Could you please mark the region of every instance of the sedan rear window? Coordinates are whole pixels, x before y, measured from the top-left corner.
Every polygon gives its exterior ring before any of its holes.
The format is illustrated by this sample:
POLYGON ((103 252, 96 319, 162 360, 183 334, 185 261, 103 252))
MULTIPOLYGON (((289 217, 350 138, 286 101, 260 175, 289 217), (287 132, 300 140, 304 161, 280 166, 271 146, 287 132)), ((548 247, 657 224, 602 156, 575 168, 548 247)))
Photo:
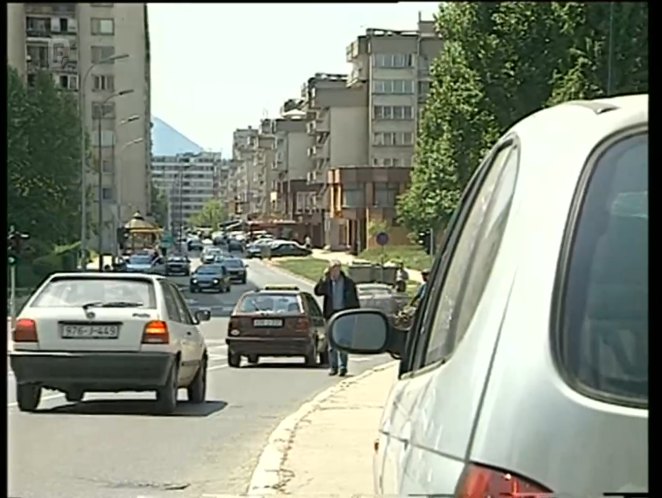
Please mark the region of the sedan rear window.
POLYGON ((243 263, 241 260, 237 259, 224 259, 223 262, 224 265, 229 268, 241 268, 243 267, 243 263))
POLYGON ((303 312, 300 305, 298 296, 293 294, 257 294, 244 297, 238 307, 239 312, 245 313, 264 312, 269 312, 281 314, 288 314, 292 313, 299 314, 303 312))
POLYGON ((65 279, 53 279, 40 291, 31 305, 33 307, 80 307, 84 305, 93 303, 100 306, 104 305, 120 307, 129 303, 133 304, 137 307, 152 309, 156 309, 156 302, 153 284, 149 281, 134 279, 84 278, 67 278, 65 279))
POLYGON ((646 133, 624 139, 614 144, 599 156, 584 192, 580 211, 571 229, 573 234, 564 275, 566 282, 562 301, 558 356, 562 367, 578 390, 613 403, 644 407, 648 404, 648 137, 646 133))

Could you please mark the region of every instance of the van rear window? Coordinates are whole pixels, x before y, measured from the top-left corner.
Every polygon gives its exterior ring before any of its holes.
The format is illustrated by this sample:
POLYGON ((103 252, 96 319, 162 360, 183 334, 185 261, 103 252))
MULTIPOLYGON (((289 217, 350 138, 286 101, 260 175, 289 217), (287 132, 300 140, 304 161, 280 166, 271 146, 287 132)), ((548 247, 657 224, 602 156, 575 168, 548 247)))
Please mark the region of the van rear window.
POLYGON ((565 284, 558 334, 558 355, 561 365, 578 390, 612 403, 643 407, 648 404, 648 134, 644 133, 621 140, 612 145, 599 157, 583 195, 581 209, 572 229, 573 233, 565 275, 565 284))

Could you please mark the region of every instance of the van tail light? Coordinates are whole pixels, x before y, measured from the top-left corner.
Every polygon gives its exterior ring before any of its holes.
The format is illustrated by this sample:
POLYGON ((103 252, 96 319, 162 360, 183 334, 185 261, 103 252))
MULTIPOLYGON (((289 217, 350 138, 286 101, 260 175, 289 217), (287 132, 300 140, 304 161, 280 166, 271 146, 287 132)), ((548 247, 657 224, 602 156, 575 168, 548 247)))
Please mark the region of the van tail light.
POLYGON ((310 322, 308 318, 304 317, 299 317, 301 318, 297 318, 297 320, 295 324, 295 331, 300 332, 308 332, 310 329, 310 322))
POLYGON ((35 320, 29 319, 19 319, 16 323, 15 327, 13 330, 13 342, 38 342, 36 324, 35 320))
POLYGON ((481 466, 474 464, 469 464, 462 475, 455 494, 455 498, 483 498, 487 497, 510 498, 542 498, 546 496, 551 496, 551 491, 538 484, 504 471, 481 466))
POLYGON ((169 333, 167 323, 159 320, 158 320, 148 322, 145 326, 142 339, 142 344, 169 344, 169 333))

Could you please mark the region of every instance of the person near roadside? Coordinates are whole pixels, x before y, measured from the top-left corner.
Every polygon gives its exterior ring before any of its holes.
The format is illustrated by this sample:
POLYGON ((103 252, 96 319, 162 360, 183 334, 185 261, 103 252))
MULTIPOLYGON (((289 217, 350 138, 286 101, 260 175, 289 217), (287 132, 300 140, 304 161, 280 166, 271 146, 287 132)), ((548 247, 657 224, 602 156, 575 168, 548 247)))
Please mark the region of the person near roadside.
POLYGON ((417 306, 422 300, 427 289, 427 285, 430 271, 426 269, 421 272, 423 283, 419 287, 415 296, 414 296, 408 306, 417 306))
MULTIPOLYGON (((342 266, 340 262, 336 260, 331 260, 329 265, 322 278, 319 280, 314 289, 315 295, 323 297, 323 313, 326 320, 330 320, 333 315, 341 311, 349 309, 355 309, 360 307, 359 299, 355 282, 342 271, 342 266)), ((348 358, 347 353, 337 350, 331 345, 331 341, 327 340, 329 356, 330 370, 329 375, 338 375, 342 377, 347 376, 348 358)))
POLYGON ((404 266, 403 262, 398 262, 396 271, 395 288, 396 292, 405 292, 406 290, 407 283, 409 279, 409 275, 404 266))

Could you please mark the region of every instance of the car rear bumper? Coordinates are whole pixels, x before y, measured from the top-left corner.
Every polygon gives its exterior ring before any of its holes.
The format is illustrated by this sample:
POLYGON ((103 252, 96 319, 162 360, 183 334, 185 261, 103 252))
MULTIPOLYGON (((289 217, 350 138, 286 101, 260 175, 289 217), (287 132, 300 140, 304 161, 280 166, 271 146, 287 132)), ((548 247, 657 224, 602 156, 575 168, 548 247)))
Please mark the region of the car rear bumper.
POLYGON ((223 288, 225 284, 221 283, 215 284, 211 284, 201 285, 200 283, 196 284, 191 284, 190 287, 194 289, 202 291, 207 290, 218 290, 223 288))
POLYGON ((227 337, 226 343, 230 352, 235 354, 246 355, 252 354, 256 355, 273 356, 296 356, 307 355, 314 349, 313 338, 255 338, 227 337))
POLYGON ((175 359, 175 354, 160 352, 156 353, 138 352, 134 353, 60 352, 11 352, 10 357, 10 364, 18 383, 37 383, 53 389, 66 389, 73 386, 86 390, 133 390, 154 389, 165 384, 170 369, 175 359))
POLYGON ((239 282, 240 281, 244 281, 246 278, 246 273, 237 273, 235 274, 231 274, 229 275, 231 280, 239 282))

